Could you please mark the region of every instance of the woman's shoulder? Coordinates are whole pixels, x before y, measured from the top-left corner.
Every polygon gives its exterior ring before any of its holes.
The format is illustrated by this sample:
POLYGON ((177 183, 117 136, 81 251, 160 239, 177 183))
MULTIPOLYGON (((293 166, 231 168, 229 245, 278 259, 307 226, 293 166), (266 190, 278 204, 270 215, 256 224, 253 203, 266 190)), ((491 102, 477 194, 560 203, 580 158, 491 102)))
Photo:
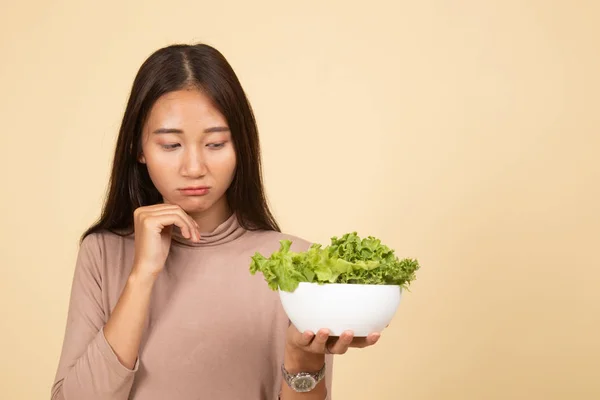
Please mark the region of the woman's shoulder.
POLYGON ((125 231, 111 231, 104 229, 88 233, 81 239, 80 248, 89 250, 94 248, 101 250, 108 248, 120 247, 125 245, 134 243, 133 233, 125 231))
POLYGON ((248 235, 252 242, 256 244, 257 247, 265 247, 272 248, 273 251, 278 249, 282 241, 290 241, 291 243, 290 250, 297 252, 306 251, 312 244, 312 242, 303 237, 289 233, 270 230, 268 231, 264 230, 262 231, 251 231, 248 235))
POLYGON ((135 247, 134 241, 132 235, 122 234, 105 230, 100 230, 87 233, 80 242, 77 259, 78 268, 86 271, 94 276, 101 277, 105 279, 110 276, 121 279, 124 273, 130 265, 130 259, 132 259, 135 247))

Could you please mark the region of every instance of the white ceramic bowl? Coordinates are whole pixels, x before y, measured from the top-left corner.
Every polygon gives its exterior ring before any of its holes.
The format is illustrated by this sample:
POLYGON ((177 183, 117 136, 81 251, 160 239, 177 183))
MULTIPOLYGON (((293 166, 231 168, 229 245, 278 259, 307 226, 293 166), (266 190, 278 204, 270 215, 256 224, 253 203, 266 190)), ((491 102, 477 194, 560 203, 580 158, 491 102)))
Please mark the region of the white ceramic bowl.
POLYGON ((308 330, 315 332, 323 328, 328 328, 333 336, 339 336, 344 330, 352 330, 355 337, 364 337, 373 332, 382 332, 392 319, 400 303, 402 291, 400 286, 394 285, 322 284, 301 282, 294 292, 279 291, 283 307, 289 318, 300 332, 308 330))

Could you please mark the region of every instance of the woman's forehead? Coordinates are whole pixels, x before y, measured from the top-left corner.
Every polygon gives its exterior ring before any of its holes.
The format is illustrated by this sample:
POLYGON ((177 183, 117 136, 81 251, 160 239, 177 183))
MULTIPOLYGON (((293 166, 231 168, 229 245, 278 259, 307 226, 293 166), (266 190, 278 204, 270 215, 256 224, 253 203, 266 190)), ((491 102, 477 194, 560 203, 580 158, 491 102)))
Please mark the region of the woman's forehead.
POLYGON ((197 90, 178 90, 180 91, 170 92, 160 97, 153 106, 147 121, 147 127, 151 131, 158 129, 178 129, 184 131, 203 131, 210 128, 227 126, 226 119, 214 105, 211 99, 203 93, 197 90))

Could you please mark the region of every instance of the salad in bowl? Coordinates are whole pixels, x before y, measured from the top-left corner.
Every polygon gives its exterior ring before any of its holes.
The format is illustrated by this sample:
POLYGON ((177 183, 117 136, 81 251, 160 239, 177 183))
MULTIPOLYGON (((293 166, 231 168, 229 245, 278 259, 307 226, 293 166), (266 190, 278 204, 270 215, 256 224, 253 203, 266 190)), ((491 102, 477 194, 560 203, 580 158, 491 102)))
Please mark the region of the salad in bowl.
POLYGON ((283 307, 290 320, 300 332, 308 330, 315 332, 322 328, 328 328, 333 336, 339 336, 343 331, 352 330, 355 337, 364 337, 373 332, 380 332, 389 325, 399 306, 403 290, 407 289, 412 281, 416 279, 416 271, 421 267, 416 259, 407 258, 401 259, 396 256, 395 252, 376 238, 371 236, 362 238, 353 232, 339 237, 332 237, 330 245, 313 244, 308 250, 301 252, 294 252, 290 250, 292 242, 288 240, 280 240, 280 249, 267 257, 257 252, 251 257, 250 271, 253 275, 260 271, 271 290, 279 292, 283 307))

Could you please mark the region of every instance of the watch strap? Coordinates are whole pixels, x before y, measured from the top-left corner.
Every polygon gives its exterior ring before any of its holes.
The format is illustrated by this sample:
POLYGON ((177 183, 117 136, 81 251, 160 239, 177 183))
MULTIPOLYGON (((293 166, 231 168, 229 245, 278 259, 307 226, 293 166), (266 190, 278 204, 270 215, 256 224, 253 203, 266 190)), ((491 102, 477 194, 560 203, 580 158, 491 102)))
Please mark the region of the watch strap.
POLYGON ((287 384, 291 387, 291 383, 294 378, 299 376, 304 375, 304 376, 309 375, 314 378, 317 384, 323 379, 326 373, 326 368, 327 364, 325 363, 319 371, 315 372, 301 372, 292 374, 285 369, 285 366, 282 362, 281 368, 283 377, 287 384))

